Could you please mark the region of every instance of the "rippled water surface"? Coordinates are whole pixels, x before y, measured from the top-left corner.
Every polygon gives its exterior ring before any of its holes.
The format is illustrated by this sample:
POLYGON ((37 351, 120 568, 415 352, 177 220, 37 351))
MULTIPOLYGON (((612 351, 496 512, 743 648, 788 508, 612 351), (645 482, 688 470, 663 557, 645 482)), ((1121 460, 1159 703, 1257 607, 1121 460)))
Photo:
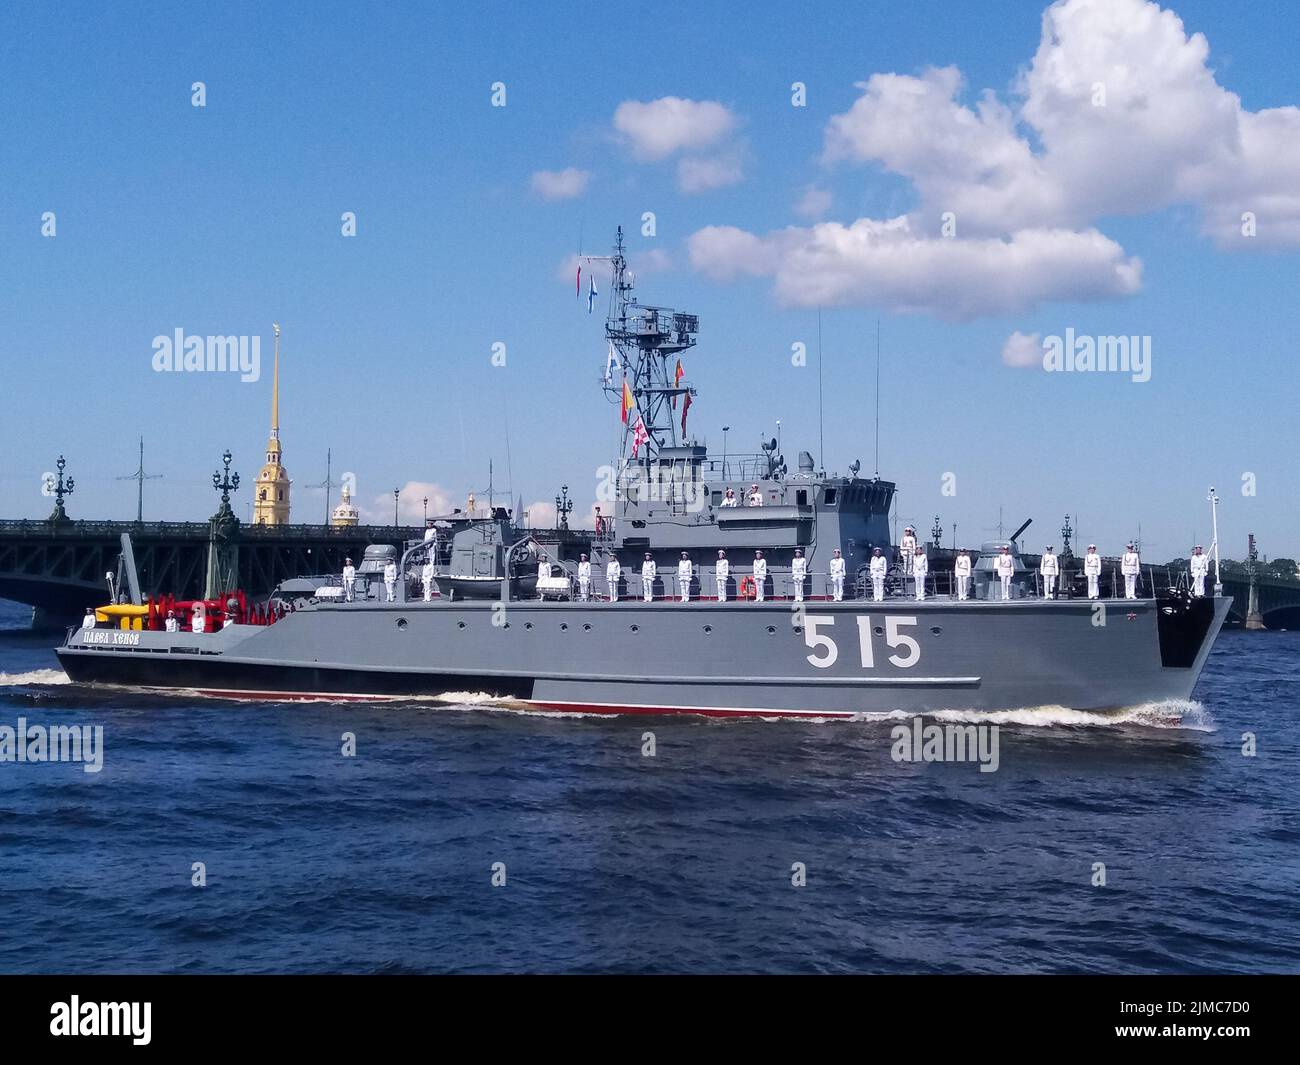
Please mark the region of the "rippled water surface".
POLYGON ((890 757, 891 720, 847 723, 559 718, 464 702, 253 704, 96 691, 65 682, 47 637, 23 632, 24 610, 0 603, 0 724, 102 724, 105 749, 102 773, 67 764, 0 764, 0 971, 877 971, 881 972, 1036 971, 1295 971, 1300 968, 1300 720, 1300 634, 1223 634, 1191 705, 1145 708, 1099 721, 1061 710, 1023 711, 1001 719, 998 772, 981 774, 973 764, 899 764, 890 757), (193 862, 205 863, 207 887, 191 886, 193 862), (356 734, 356 758, 340 755, 344 732, 356 734), (1256 734, 1257 757, 1242 756, 1244 732, 1256 734), (791 886, 793 864, 806 866, 807 887, 791 886), (656 756, 642 756, 645 731, 654 732, 656 756), (1091 886, 1097 862, 1105 863, 1106 887, 1091 886), (492 886, 494 863, 505 863, 505 886, 492 886))

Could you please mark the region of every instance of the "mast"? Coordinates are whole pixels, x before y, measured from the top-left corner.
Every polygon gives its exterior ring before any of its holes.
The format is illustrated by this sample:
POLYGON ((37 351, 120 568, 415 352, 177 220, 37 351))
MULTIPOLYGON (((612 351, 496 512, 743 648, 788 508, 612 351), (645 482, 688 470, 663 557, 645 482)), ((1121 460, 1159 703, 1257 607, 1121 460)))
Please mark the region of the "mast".
POLYGON ((637 460, 647 462, 660 448, 685 442, 678 424, 677 398, 695 394, 690 385, 676 381, 676 357, 696 344, 698 316, 676 312, 672 309, 639 304, 633 295, 634 280, 627 269, 623 232, 620 225, 611 257, 585 257, 589 260, 608 260, 611 265, 611 303, 604 330, 608 341, 617 351, 623 372, 621 377, 607 382, 603 388, 621 401, 625 381, 634 402, 622 427, 621 451, 624 462, 631 461, 633 437, 639 417, 649 437, 643 453, 638 449, 637 460))

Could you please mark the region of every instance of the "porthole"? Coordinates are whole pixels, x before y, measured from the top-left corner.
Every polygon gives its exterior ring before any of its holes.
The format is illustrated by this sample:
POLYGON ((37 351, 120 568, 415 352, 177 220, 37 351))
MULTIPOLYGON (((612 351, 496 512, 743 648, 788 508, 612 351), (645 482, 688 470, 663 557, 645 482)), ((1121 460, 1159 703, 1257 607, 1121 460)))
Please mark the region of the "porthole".
POLYGON ((703 630, 706 634, 712 632, 713 630, 711 625, 707 624, 703 626, 703 630))
POLYGON ((458 621, 458 628, 462 630, 466 628, 466 622, 462 621, 458 621))
POLYGON ((775 634, 777 630, 775 626, 768 625, 767 630, 768 634, 775 634))
POLYGON ((525 622, 525 629, 530 632, 534 627, 533 622, 525 622))
POLYGON ((560 627, 561 631, 567 631, 568 627, 567 623, 561 623, 560 627))
POLYGON ((639 626, 636 624, 630 624, 630 630, 635 633, 639 631, 639 626))
POLYGON ((879 626, 874 626, 873 631, 874 635, 879 636, 884 636, 884 631, 883 627, 879 626))
POLYGON ((584 623, 583 627, 584 631, 591 631, 592 627, 591 623, 584 623))
POLYGON ((933 626, 930 631, 931 631, 932 635, 937 636, 941 635, 943 629, 939 626, 933 626))
POLYGON ((407 620, 404 618, 399 618, 396 623, 397 629, 400 631, 405 631, 407 628, 407 620))

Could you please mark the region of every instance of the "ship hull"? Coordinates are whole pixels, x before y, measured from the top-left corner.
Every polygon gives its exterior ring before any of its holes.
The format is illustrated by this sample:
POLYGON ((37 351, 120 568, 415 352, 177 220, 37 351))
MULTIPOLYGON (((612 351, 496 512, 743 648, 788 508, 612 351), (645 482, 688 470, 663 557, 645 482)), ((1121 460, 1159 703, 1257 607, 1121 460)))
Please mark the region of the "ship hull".
POLYGON ((395 699, 463 692, 483 693, 542 709, 574 713, 680 713, 725 716, 851 717, 858 714, 960 710, 994 711, 1046 705, 1100 711, 1189 696, 1230 603, 1228 599, 1193 601, 1180 616, 1157 600, 964 602, 806 602, 798 613, 791 603, 461 603, 321 604, 294 612, 269 627, 237 626, 212 634, 75 631, 58 654, 72 681, 260 699, 395 699))

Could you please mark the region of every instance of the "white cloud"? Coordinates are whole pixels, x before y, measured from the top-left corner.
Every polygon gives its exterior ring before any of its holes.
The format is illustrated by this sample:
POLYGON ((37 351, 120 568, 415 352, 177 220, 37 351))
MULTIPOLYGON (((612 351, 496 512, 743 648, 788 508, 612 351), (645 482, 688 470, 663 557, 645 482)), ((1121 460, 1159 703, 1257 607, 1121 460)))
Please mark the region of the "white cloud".
POLYGON ((1018 82, 1015 109, 985 90, 973 107, 959 102, 963 82, 956 68, 929 70, 917 77, 879 73, 860 85, 864 93, 847 112, 832 118, 826 130, 824 160, 876 163, 911 180, 920 196, 925 227, 936 228, 941 212, 955 212, 959 235, 1007 234, 1021 228, 1084 227, 1107 215, 1144 213, 1181 203, 1199 208, 1206 231, 1224 246, 1300 245, 1300 110, 1293 106, 1247 112, 1237 95, 1220 86, 1208 65, 1209 45, 1203 34, 1187 34, 1178 15, 1147 0, 1061 0, 1044 11, 1039 48, 1018 82), (1258 236, 1253 243, 1241 236, 1241 214, 1247 210, 1258 216, 1258 236))
MULTIPOLYGON (((1141 285, 1141 262, 1095 228, 1102 219, 1190 204, 1199 210, 1205 231, 1223 248, 1300 247, 1300 107, 1245 111, 1238 97, 1218 84, 1208 65, 1209 45, 1201 34, 1188 35, 1178 17, 1149 0, 1059 0, 1044 11, 1040 44, 1008 104, 986 89, 972 106, 962 102, 963 78, 955 67, 928 70, 917 76, 881 73, 860 84, 861 98, 826 125, 823 163, 870 163, 905 177, 915 188, 921 206, 908 216, 782 230, 762 236, 725 226, 709 226, 688 240, 693 266, 720 281, 744 275, 773 278, 777 299, 793 306, 866 304, 954 319, 1022 311, 1047 300, 1105 300, 1134 293, 1141 285), (1257 237, 1242 235, 1245 212, 1254 215, 1257 237)), ((798 209, 810 217, 819 203, 806 195, 798 209)))
POLYGON ((1007 236, 960 240, 916 234, 906 216, 883 221, 861 219, 849 226, 826 222, 807 228, 791 227, 760 237, 732 227, 705 227, 687 239, 692 266, 715 280, 728 281, 740 276, 772 276, 776 296, 783 305, 801 307, 861 305, 888 306, 898 311, 927 313, 949 320, 1025 311, 1046 300, 1097 300, 1132 294, 1140 286, 1141 262, 1096 230, 1023 230, 1007 236))
POLYGON ((682 150, 699 150, 718 143, 728 136, 737 126, 737 118, 727 107, 715 101, 698 101, 669 96, 647 102, 624 101, 616 108, 613 119, 614 128, 628 140, 636 157, 644 161, 661 161, 682 150))
POLYGON ((527 524, 529 528, 538 529, 554 528, 556 525, 557 513, 554 501, 539 500, 525 505, 525 510, 527 514, 527 524))
MULTIPOLYGON (((428 498, 428 515, 432 517, 450 512, 454 506, 464 506, 463 502, 452 503, 453 496, 450 491, 435 483, 429 482, 409 481, 398 490, 397 511, 400 525, 422 525, 424 517, 424 498, 428 498)), ((390 490, 381 495, 374 496, 369 504, 360 503, 359 508, 363 522, 370 524, 392 525, 394 515, 394 495, 390 490)))
POLYGON ((1021 368, 1038 367, 1042 365, 1043 351, 1040 333, 1027 335, 1015 330, 1004 344, 1001 355, 1002 362, 1007 366, 1021 368))
POLYGON ((819 220, 830 210, 833 202, 833 197, 830 191, 810 184, 804 190, 800 198, 796 203, 794 209, 796 213, 803 217, 813 220, 819 220))
POLYGON ((551 201, 577 198, 584 195, 592 174, 588 171, 572 167, 559 171, 542 170, 534 172, 531 176, 531 184, 533 191, 544 199, 551 201))

